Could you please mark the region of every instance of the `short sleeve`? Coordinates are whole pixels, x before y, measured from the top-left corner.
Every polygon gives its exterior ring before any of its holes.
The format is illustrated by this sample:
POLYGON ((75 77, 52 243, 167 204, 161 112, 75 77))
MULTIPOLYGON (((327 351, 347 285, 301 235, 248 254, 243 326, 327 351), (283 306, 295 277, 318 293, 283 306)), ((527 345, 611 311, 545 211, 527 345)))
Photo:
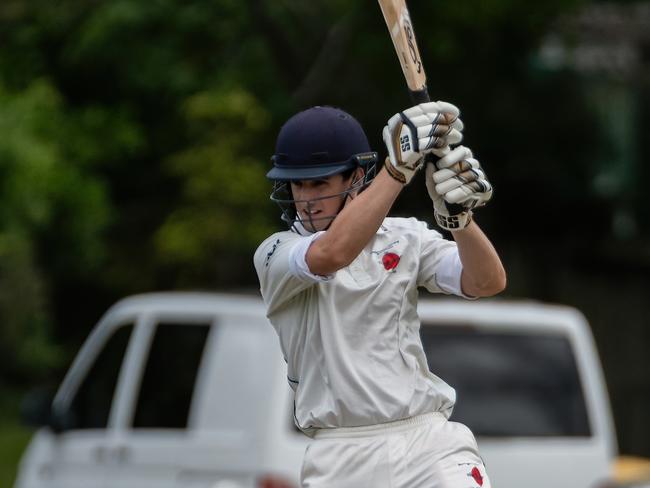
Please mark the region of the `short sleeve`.
POLYGON ((306 255, 308 250, 312 243, 320 237, 325 231, 321 231, 301 239, 295 244, 289 254, 289 272, 295 277, 304 281, 313 283, 320 282, 325 282, 331 280, 336 274, 324 275, 318 275, 311 273, 306 262, 306 255))
POLYGON ((476 298, 463 293, 461 281, 463 267, 458 252, 457 247, 446 250, 439 262, 438 270, 436 274, 436 280, 439 287, 444 293, 453 294, 468 299, 474 299, 476 298))
POLYGON ((274 234, 265 240, 257 249, 254 256, 254 263, 260 284, 260 290, 269 315, 288 301, 317 282, 328 278, 312 275, 304 262, 306 251, 317 235, 303 236, 287 231, 274 234))
POLYGON ((446 239, 438 232, 427 228, 426 223, 420 221, 420 263, 418 275, 418 286, 423 286, 432 293, 440 293, 457 295, 466 298, 473 298, 463 294, 461 285, 462 267, 456 243, 446 239))

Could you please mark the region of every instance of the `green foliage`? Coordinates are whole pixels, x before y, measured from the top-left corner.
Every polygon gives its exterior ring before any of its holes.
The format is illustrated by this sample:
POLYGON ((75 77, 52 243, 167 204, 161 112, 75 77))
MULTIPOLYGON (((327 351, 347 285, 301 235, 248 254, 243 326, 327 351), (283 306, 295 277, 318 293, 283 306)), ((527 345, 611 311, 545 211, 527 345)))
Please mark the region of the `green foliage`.
MULTIPOLYGON (((378 8, 361 1, 256 1, 104 0, 8 0, 0 6, 0 233, 3 246, 1 268, 6 276, 20 276, 26 293, 8 292, 0 313, 12 317, 11 333, 0 332, 15 357, 24 357, 28 337, 46 344, 50 322, 58 338, 83 336, 99 311, 79 309, 75 296, 94 290, 107 298, 155 288, 255 285, 250 258, 259 240, 281 224, 268 196, 271 187, 265 177, 278 128, 291 113, 314 104, 340 105, 361 119, 374 146, 381 150, 380 130, 387 116, 408 103, 398 64, 378 8)), ((522 0, 491 0, 484 2, 409 2, 433 96, 458 102, 467 123, 467 141, 482 159, 500 163, 487 166, 498 188, 495 214, 522 198, 516 189, 530 178, 529 164, 537 164, 535 183, 572 198, 578 185, 563 186, 554 175, 569 170, 573 181, 584 181, 589 167, 590 116, 571 76, 534 77, 529 68, 530 56, 557 17, 582 5, 582 0, 554 0, 534 5, 522 0), (548 110, 569 113, 554 119, 557 137, 542 145, 538 141, 549 125, 548 117, 538 115, 548 110)), ((397 212, 418 214, 422 209, 423 188, 415 188, 401 198, 397 212)))
MULTIPOLYGON (((242 247, 250 247, 261 241, 273 228, 269 223, 267 213, 262 211, 268 200, 268 181, 264 176, 265 162, 259 160, 260 147, 259 142, 270 123, 270 116, 251 94, 240 88, 223 92, 215 90, 196 93, 185 101, 183 111, 187 126, 195 142, 191 147, 168 157, 165 167, 181 180, 182 196, 179 204, 156 233, 156 244, 163 262, 182 266, 186 272, 197 276, 204 275, 205 264, 227 261, 230 253, 242 247)), ((220 274, 210 270, 207 275, 218 279, 220 274)))
POLYGON ((27 445, 31 436, 31 432, 27 429, 14 424, 5 423, 5 421, 0 421, 0 486, 7 487, 13 486, 19 459, 27 445))
POLYGON ((3 373, 0 384, 7 381, 16 383, 27 378, 42 378, 49 368, 57 365, 57 350, 49 341, 47 334, 48 321, 46 295, 42 274, 35 268, 29 240, 17 234, 3 233, 0 237, 0 319, 3 325, 0 329, 0 369, 3 373))
POLYGON ((0 330, 0 361, 4 375, 14 380, 24 377, 44 375, 57 361, 57 349, 50 344, 48 334, 50 319, 48 297, 49 278, 39 260, 46 259, 52 268, 64 263, 71 272, 86 273, 96 268, 105 253, 99 237, 108 220, 109 211, 104 185, 86 173, 84 158, 74 158, 76 152, 71 135, 76 135, 80 146, 84 146, 83 133, 71 127, 78 122, 65 114, 61 97, 53 86, 45 80, 36 80, 21 93, 12 93, 0 87, 0 170, 0 316, 3 326, 0 330), (49 256, 49 247, 57 242, 66 243, 55 256, 49 256), (41 241, 41 235, 55 235, 50 242, 41 241))
POLYGON ((12 487, 15 477, 19 460, 25 449, 32 434, 32 430, 24 426, 19 425, 19 414, 20 394, 16 391, 4 388, 0 383, 0 486, 5 487, 12 487))

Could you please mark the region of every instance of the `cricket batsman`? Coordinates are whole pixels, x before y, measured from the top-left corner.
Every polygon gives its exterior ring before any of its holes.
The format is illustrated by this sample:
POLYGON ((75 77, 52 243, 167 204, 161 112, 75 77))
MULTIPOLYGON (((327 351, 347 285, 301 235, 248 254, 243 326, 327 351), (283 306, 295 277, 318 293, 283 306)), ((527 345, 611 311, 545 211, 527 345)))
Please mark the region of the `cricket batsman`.
POLYGON ((461 143, 463 126, 456 107, 443 101, 418 104, 390 118, 382 133, 388 155, 382 168, 376 171, 377 153, 371 151, 365 132, 353 116, 335 107, 317 106, 294 115, 281 127, 268 177, 275 182, 271 198, 279 204, 289 229, 269 236, 259 247, 253 257, 268 317, 277 332, 287 365, 287 379, 295 394, 295 424, 313 439, 306 450, 301 473, 303 488, 491 488, 473 433, 466 426, 448 420, 455 402, 455 390, 429 370, 419 335, 420 324, 416 308, 419 286, 433 292, 472 298, 495 295, 506 287, 506 274, 496 250, 473 218, 473 211, 489 202, 493 189, 476 157, 461 143), (427 154, 434 156, 423 172, 437 225, 452 232, 453 241, 414 218, 393 218, 387 216, 395 200, 422 168, 427 154))

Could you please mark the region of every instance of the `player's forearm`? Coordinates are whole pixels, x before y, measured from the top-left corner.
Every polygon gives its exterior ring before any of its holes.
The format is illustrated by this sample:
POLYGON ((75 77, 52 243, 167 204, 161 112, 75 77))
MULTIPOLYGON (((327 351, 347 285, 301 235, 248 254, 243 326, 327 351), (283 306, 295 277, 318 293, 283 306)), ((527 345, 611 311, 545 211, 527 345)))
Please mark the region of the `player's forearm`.
POLYGON ((471 222, 465 229, 451 233, 457 243, 460 258, 463 268, 461 279, 462 290, 466 295, 480 297, 495 295, 505 289, 506 283, 506 273, 495 249, 489 240, 475 222, 471 222))
POLYGON ((312 273, 325 275, 330 274, 350 264, 359 254, 376 233, 399 194, 403 186, 382 169, 374 179, 367 189, 353 198, 336 217, 327 231, 311 245, 306 257, 306 261, 312 273))

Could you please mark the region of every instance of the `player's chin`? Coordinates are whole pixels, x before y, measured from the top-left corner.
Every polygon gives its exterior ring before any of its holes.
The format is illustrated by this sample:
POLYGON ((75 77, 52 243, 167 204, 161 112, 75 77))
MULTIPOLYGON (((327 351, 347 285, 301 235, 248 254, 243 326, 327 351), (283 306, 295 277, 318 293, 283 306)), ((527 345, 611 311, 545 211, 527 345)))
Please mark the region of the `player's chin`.
POLYGON ((331 224, 335 217, 336 216, 328 216, 316 215, 309 218, 309 217, 302 220, 301 222, 304 228, 311 232, 317 232, 327 230, 331 224))

